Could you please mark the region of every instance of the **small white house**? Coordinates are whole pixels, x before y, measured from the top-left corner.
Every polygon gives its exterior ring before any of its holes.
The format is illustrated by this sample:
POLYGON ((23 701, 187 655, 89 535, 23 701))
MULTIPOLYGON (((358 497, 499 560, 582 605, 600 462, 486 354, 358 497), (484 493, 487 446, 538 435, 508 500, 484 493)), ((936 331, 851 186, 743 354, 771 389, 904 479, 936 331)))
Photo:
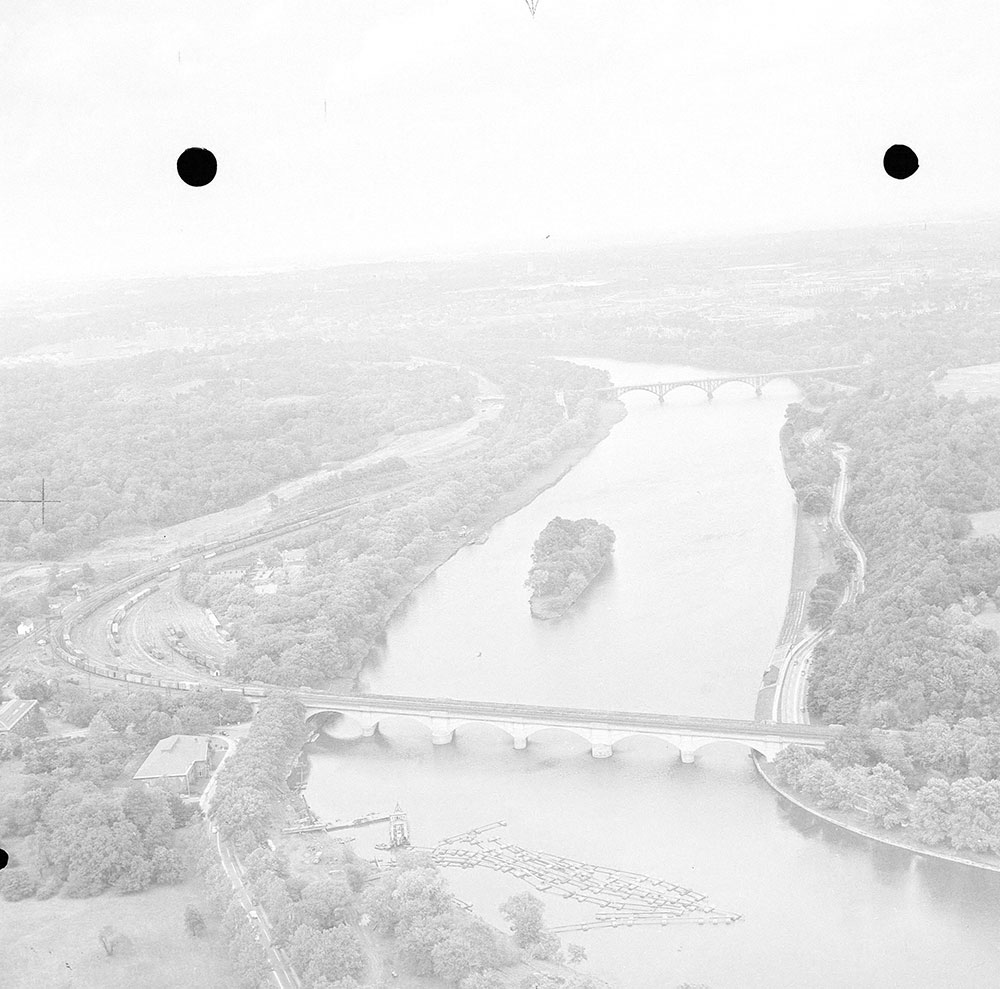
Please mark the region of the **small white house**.
POLYGON ((18 624, 17 633, 20 636, 31 634, 34 630, 34 623, 30 620, 27 619, 18 624))

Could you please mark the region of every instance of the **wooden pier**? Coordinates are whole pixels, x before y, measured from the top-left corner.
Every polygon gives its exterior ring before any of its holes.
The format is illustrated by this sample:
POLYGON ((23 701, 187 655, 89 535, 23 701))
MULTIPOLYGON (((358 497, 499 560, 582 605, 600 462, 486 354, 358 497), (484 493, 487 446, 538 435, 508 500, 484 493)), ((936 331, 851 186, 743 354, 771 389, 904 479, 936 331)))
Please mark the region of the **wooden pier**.
POLYGON ((290 834, 295 834, 322 831, 326 832, 352 829, 378 823, 389 822, 393 815, 388 813, 375 813, 348 821, 335 821, 331 822, 319 821, 309 824, 283 828, 281 833, 290 834))

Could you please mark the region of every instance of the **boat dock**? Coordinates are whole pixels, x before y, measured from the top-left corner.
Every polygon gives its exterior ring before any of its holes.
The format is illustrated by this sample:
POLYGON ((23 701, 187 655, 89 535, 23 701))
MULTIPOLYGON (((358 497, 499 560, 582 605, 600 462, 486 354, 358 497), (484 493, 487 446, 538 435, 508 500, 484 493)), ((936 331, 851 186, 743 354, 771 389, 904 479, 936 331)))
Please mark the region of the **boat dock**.
POLYGON ((550 853, 531 851, 486 835, 493 829, 503 826, 504 822, 495 823, 447 838, 428 851, 438 866, 465 868, 484 867, 519 878, 538 891, 591 904, 599 908, 592 923, 561 928, 551 928, 553 932, 568 930, 581 930, 596 926, 665 923, 682 920, 703 923, 731 923, 742 918, 738 915, 719 911, 707 903, 704 895, 686 887, 646 875, 593 865, 550 853))
POLYGON ((389 821, 393 815, 386 813, 373 813, 348 821, 335 821, 331 822, 317 821, 313 823, 291 827, 283 828, 281 833, 290 834, 296 834, 322 831, 326 832, 333 831, 346 830, 389 821))

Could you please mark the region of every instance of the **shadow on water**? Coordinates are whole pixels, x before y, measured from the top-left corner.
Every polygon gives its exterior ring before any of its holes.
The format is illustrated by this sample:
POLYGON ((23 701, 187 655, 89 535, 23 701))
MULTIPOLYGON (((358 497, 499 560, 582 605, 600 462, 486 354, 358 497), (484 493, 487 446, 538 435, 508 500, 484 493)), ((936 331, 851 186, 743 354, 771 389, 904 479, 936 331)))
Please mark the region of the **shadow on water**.
POLYGON ((780 820, 801 836, 820 841, 837 855, 862 858, 870 865, 870 874, 887 888, 900 889, 915 881, 937 903, 969 916, 981 917, 985 908, 1000 911, 1000 874, 924 855, 861 836, 818 818, 775 794, 780 820))

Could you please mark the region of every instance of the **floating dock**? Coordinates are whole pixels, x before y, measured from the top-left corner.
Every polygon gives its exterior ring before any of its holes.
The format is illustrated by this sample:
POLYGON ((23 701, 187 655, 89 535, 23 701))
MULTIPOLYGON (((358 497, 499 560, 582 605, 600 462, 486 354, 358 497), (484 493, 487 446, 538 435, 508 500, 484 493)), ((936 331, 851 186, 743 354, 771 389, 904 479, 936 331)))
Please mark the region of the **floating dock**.
POLYGON ((446 839, 427 851, 438 866, 465 868, 483 867, 514 876, 539 891, 591 904, 599 908, 592 922, 549 928, 554 933, 599 927, 641 924, 664 924, 677 921, 704 923, 732 923, 743 918, 739 915, 720 911, 708 904, 704 895, 686 887, 653 877, 595 865, 548 853, 528 850, 486 834, 506 822, 496 822, 446 839))

